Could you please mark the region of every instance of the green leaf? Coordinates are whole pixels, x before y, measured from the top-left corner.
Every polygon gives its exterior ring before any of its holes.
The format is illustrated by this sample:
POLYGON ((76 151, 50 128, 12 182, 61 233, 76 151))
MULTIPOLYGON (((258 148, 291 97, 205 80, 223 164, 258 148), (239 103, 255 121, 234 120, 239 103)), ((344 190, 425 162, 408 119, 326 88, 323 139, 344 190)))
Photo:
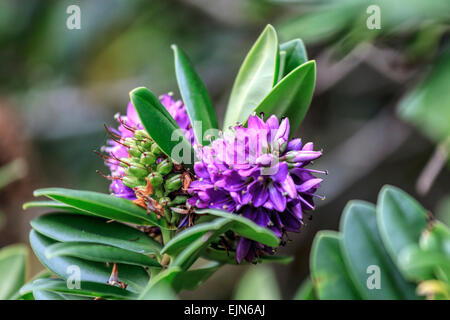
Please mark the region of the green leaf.
MULTIPOLYGON (((229 264, 233 264, 237 265, 238 264, 235 257, 235 252, 231 251, 221 250, 208 247, 201 256, 206 259, 224 263, 229 264)), ((293 261, 293 256, 281 256, 277 254, 273 255, 265 255, 258 258, 258 263, 271 263, 288 264, 293 261)), ((239 264, 247 263, 244 261, 239 264)))
POLYGON ((402 118, 418 127, 426 135, 436 143, 439 143, 450 140, 450 90, 448 90, 448 84, 450 81, 450 51, 448 48, 435 64, 427 78, 414 89, 408 92, 398 105, 398 113, 402 118))
POLYGON ((212 241, 216 240, 220 235, 229 230, 233 223, 233 221, 225 218, 215 220, 218 222, 214 225, 214 229, 212 229, 195 240, 181 251, 176 257, 170 266, 179 267, 183 270, 187 270, 196 260, 199 257, 212 241))
MULTIPOLYGON (((75 272, 70 268, 76 265, 80 270, 81 287, 84 282, 94 282, 104 284, 108 282, 112 271, 113 264, 108 266, 104 263, 88 261, 82 259, 65 256, 48 259, 45 254, 46 249, 57 242, 40 234, 33 229, 30 233, 30 243, 36 255, 43 265, 61 278, 66 279, 75 272)), ((149 277, 146 271, 141 267, 129 265, 117 264, 119 280, 127 284, 127 289, 136 292, 141 291, 149 281, 149 277)))
POLYGON ((400 254, 399 253, 398 263, 403 273, 410 280, 419 282, 421 281, 435 279, 434 273, 435 275, 436 268, 440 268, 450 275, 450 257, 446 257, 442 252, 430 251, 421 250, 417 245, 412 245, 402 250, 400 254))
POLYGON ((181 268, 174 266, 172 266, 153 277, 144 290, 143 290, 138 298, 140 300, 152 300, 167 299, 171 299, 176 298, 171 291, 172 285, 177 275, 181 273, 181 268))
POLYGON ((92 300, 92 298, 85 297, 67 294, 65 294, 49 291, 36 289, 31 292, 31 294, 34 298, 34 300, 92 300))
POLYGON ((204 223, 198 224, 188 228, 184 230, 179 233, 167 243, 161 251, 161 255, 165 253, 170 255, 174 255, 178 253, 194 241, 211 231, 218 230, 223 227, 224 222, 223 219, 216 219, 215 221, 204 223))
POLYGON ((242 278, 239 283, 235 292, 234 297, 235 300, 277 300, 281 299, 281 297, 275 276, 270 268, 260 265, 249 269, 242 278))
POLYGON ((447 226, 440 222, 435 220, 429 228, 425 232, 424 231, 420 240, 420 244, 421 249, 428 251, 434 251, 439 252, 450 258, 450 230, 447 226))
POLYGON ((280 51, 286 51, 284 64, 284 68, 280 68, 280 74, 282 72, 282 78, 283 78, 299 66, 303 64, 308 61, 307 53, 303 41, 300 39, 296 39, 280 44, 280 51))
POLYGON ((403 191, 395 187, 386 185, 382 189, 379 194, 377 206, 377 221, 380 234, 384 244, 391 257, 394 262, 398 261, 398 256, 402 249, 414 244, 418 243, 422 232, 427 226, 427 215, 425 209, 413 198, 403 191))
POLYGON ((0 300, 4 300, 13 298, 21 287, 25 283, 26 273, 26 265, 28 254, 26 246, 17 244, 4 247, 0 251, 0 300))
POLYGON ((320 231, 315 238, 312 247, 310 260, 311 266, 311 275, 318 298, 322 300, 357 300, 361 298, 350 277, 346 268, 342 255, 340 247, 341 239, 340 235, 336 232, 328 231, 320 231))
POLYGON ((133 228, 120 223, 114 222, 107 223, 104 219, 64 213, 53 213, 40 216, 31 221, 31 226, 40 233, 48 237, 61 242, 87 242, 108 245, 144 254, 154 254, 159 252, 161 245, 149 237, 144 233, 133 228))
POLYGON ((288 117, 292 134, 294 133, 303 120, 308 110, 313 95, 315 83, 315 61, 309 61, 296 68, 279 82, 272 90, 262 101, 255 110, 256 114, 264 113, 266 119, 272 115, 276 115, 279 119, 283 117, 288 117))
POLYGON ((44 189, 39 189, 34 192, 34 196, 44 196, 66 204, 80 210, 88 212, 94 215, 109 219, 127 222, 141 225, 143 224, 167 228, 162 219, 158 219, 155 213, 148 214, 147 211, 134 204, 132 201, 110 195, 95 192, 75 190, 60 188, 46 188, 44 189))
POLYGON ((224 126, 225 129, 237 123, 235 122, 245 123, 249 116, 264 98, 271 90, 278 78, 277 70, 278 66, 278 41, 275 29, 270 25, 268 25, 257 40, 249 52, 240 68, 232 89, 225 117, 224 126))
POLYGON ((64 243, 56 243, 47 248, 45 254, 48 259, 58 256, 69 256, 91 261, 110 263, 120 263, 132 265, 136 265, 145 267, 162 268, 162 266, 156 261, 148 256, 131 251, 122 249, 120 248, 90 243, 66 242, 64 243))
POLYGON ((186 54, 179 48, 175 45, 171 45, 174 53, 176 75, 180 92, 189 117, 194 129, 195 138, 198 143, 203 145, 203 138, 209 129, 217 129, 218 127, 216 116, 209 96, 205 87, 186 54))
POLYGON ((224 211, 213 209, 203 209, 201 210, 196 210, 196 213, 201 214, 206 214, 206 213, 231 220, 233 223, 230 229, 234 231, 238 234, 244 237, 261 243, 268 246, 273 247, 278 247, 280 240, 271 230, 262 227, 258 225, 249 219, 242 216, 224 211))
POLYGON ((389 300, 404 299, 415 299, 419 298, 415 294, 415 286, 411 283, 406 282, 395 265, 392 261, 384 246, 377 227, 375 206, 369 203, 362 201, 350 201, 345 208, 341 220, 342 241, 341 248, 345 263, 355 285, 364 299, 385 299, 389 300), (376 278, 380 279, 381 288, 377 288, 369 289, 368 284, 376 284, 376 278))
POLYGON ((21 158, 18 158, 0 167, 0 189, 4 188, 11 183, 17 180, 21 179, 26 176, 27 172, 27 166, 25 160, 21 158))
POLYGON ((192 146, 181 131, 179 126, 159 100, 146 87, 140 87, 130 91, 130 99, 136 110, 145 129, 150 136, 158 145, 163 152, 173 160, 186 166, 192 168, 194 157, 194 151, 192 146), (179 151, 182 151, 181 155, 179 151))
POLYGON ((304 280, 299 288, 293 298, 293 300, 317 300, 315 296, 314 288, 312 280, 309 277, 304 280))
MULTIPOLYGON (((136 299, 136 294, 118 287, 92 282, 83 282, 80 286, 80 288, 74 288, 72 289, 68 288, 66 281, 58 279, 38 279, 33 282, 30 287, 33 289, 34 294, 36 290, 42 292, 46 291, 61 294, 63 299, 67 299, 69 297, 65 294, 83 297, 98 297, 106 299, 136 299)), ((72 297, 72 299, 81 299, 76 297, 72 297)), ((45 298, 52 298, 52 296, 48 296, 45 298)))
POLYGON ((201 267, 201 268, 190 270, 183 272, 179 273, 175 278, 173 284, 174 289, 178 292, 182 290, 194 290, 206 281, 221 265, 220 263, 216 262, 211 262, 206 265, 201 267))
POLYGON ((77 209, 76 208, 63 203, 61 203, 57 201, 53 201, 49 200, 50 201, 34 201, 28 202, 23 204, 23 210, 27 210, 31 208, 47 208, 56 209, 59 211, 71 212, 79 214, 94 216, 96 216, 88 212, 77 209))

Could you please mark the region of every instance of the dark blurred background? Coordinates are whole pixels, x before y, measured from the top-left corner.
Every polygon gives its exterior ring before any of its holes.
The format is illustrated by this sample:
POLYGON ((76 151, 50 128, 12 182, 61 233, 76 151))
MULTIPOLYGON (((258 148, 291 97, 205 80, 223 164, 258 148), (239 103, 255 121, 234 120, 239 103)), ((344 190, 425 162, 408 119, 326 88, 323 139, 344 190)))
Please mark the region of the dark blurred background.
MULTIPOLYGON (((103 123, 112 124, 115 112, 125 112, 129 91, 138 86, 146 86, 156 94, 172 91, 178 96, 170 44, 175 43, 187 51, 210 92, 220 123, 234 78, 245 55, 266 24, 272 23, 279 32, 280 42, 300 37, 304 40, 310 59, 316 59, 318 66, 316 90, 309 113, 296 135, 324 149, 324 157, 313 166, 330 171, 320 191, 326 196, 300 234, 291 234, 292 242, 279 251, 296 257, 291 265, 273 266, 284 298, 290 298, 308 273, 309 251, 314 234, 320 229, 337 229, 340 215, 346 203, 353 198, 375 202, 379 190, 384 183, 398 186, 413 195, 431 212, 449 222, 450 212, 450 182, 448 159, 450 128, 450 74, 449 35, 450 1, 393 0, 389 1, 330 1, 188 0, 94 0, 76 1, 0 0, 0 169, 0 246, 18 242, 28 243, 29 219, 39 214, 39 210, 22 211, 22 203, 31 199, 34 188, 53 186, 108 192, 108 182, 94 172, 103 168, 103 162, 92 152, 106 141, 103 123), (81 29, 68 30, 66 7, 74 4, 81 8, 81 29), (381 29, 367 28, 367 7, 375 3, 380 9, 381 29)), ((195 292, 184 292, 181 297, 214 299, 231 297, 234 286, 246 268, 229 266, 223 268, 195 292)), ((31 275, 43 268, 34 259, 31 275)))

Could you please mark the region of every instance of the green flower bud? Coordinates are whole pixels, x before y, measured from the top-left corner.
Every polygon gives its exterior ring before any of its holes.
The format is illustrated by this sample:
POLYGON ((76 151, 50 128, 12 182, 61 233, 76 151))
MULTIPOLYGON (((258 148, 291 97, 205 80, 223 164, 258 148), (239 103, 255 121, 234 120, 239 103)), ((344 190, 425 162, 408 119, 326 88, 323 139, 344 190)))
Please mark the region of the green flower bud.
POLYGON ((188 198, 187 196, 179 195, 177 195, 173 200, 169 202, 170 207, 171 206, 175 206, 181 204, 185 204, 187 202, 188 198))
POLYGON ((140 158, 140 157, 142 153, 136 146, 129 148, 128 153, 131 155, 136 158, 140 158))
POLYGON ((144 130, 135 130, 134 135, 137 139, 150 139, 150 138, 146 131, 144 130))
POLYGON ((153 143, 151 147, 151 152, 156 156, 162 155, 163 153, 159 147, 156 143, 153 143))
POLYGON ((182 181, 181 174, 177 174, 166 180, 165 185, 165 189, 166 193, 169 193, 180 189, 182 185, 182 181))
POLYGON ((163 181, 163 178, 161 174, 157 172, 153 172, 148 175, 148 178, 152 186, 155 188, 162 185, 163 181))
POLYGON ((145 185, 145 181, 132 176, 124 176, 122 179, 122 183, 126 186, 130 188, 134 188, 140 186, 145 185))
POLYGON ((131 165, 130 167, 125 170, 126 174, 129 175, 135 176, 141 178, 145 178, 148 174, 148 173, 147 169, 140 167, 142 166, 131 165))
POLYGON ((140 163, 144 164, 145 165, 151 165, 155 164, 156 160, 156 158, 154 154, 147 152, 143 152, 140 158, 140 163))
POLYGON ((163 175, 165 175, 171 172, 173 167, 173 166, 172 162, 168 159, 164 159, 164 160, 160 162, 157 166, 157 171, 163 175))

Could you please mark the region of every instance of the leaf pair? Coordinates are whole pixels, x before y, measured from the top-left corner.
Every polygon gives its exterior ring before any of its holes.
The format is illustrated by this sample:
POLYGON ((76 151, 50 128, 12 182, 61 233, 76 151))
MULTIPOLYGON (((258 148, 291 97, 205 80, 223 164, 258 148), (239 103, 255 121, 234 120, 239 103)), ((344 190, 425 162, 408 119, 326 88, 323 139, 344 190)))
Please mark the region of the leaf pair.
POLYGON ((265 117, 275 115, 279 118, 288 117, 291 125, 291 132, 295 132, 305 116, 311 101, 315 83, 315 61, 307 62, 306 52, 302 41, 298 39, 284 43, 279 46, 275 29, 269 25, 259 37, 245 59, 239 71, 233 86, 225 117, 224 128, 240 123, 246 123, 249 117, 253 112, 257 114, 264 113, 265 117))

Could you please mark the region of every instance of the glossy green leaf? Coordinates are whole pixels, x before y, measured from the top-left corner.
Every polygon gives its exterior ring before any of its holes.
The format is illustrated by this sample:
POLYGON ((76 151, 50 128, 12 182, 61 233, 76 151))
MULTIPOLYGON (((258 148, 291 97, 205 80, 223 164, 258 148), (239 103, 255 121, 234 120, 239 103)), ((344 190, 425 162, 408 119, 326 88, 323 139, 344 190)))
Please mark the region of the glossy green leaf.
POLYGON ((153 277, 152 277, 151 281, 147 284, 146 288, 142 291, 138 299, 141 300, 150 300, 171 299, 176 298, 172 294, 171 289, 174 281, 177 275, 181 273, 181 268, 176 266, 172 266, 153 277))
POLYGON ((391 257, 394 262, 398 261, 398 256, 402 249, 414 244, 418 244, 422 231, 427 227, 427 214, 424 208, 413 198, 403 191, 395 187, 387 185, 383 187, 379 194, 377 206, 377 221, 380 234, 384 244, 391 257))
POLYGON ((384 246, 377 227, 375 206, 369 203, 362 201, 350 201, 345 208, 341 224, 342 237, 341 248, 348 271, 351 276, 354 283, 361 295, 365 299, 385 299, 389 300, 404 299, 417 299, 415 292, 415 285, 406 281, 402 276, 396 266, 392 261, 384 246), (377 284, 376 279, 380 279, 380 289, 371 286, 377 284))
POLYGON ((133 203, 132 201, 110 195, 88 191, 75 190, 60 188, 47 188, 43 189, 39 189, 34 192, 34 196, 44 196, 66 204, 80 210, 85 211, 100 217, 142 225, 143 224, 151 225, 166 228, 166 225, 164 224, 162 219, 158 219, 155 213, 147 213, 147 211, 133 203))
POLYGON ((276 279, 273 272, 270 268, 260 265, 249 269, 242 278, 239 283, 236 290, 234 297, 235 300, 277 300, 281 299, 281 297, 276 279))
POLYGON ((313 243, 310 257, 311 271, 311 275, 318 298, 322 300, 356 300, 361 298, 349 275, 343 259, 340 247, 341 237, 337 232, 327 231, 320 231, 316 236, 313 243))
MULTIPOLYGON (((74 267, 78 267, 80 271, 81 287, 86 282, 94 282, 104 284, 108 282, 111 274, 113 265, 111 263, 108 267, 105 263, 94 262, 72 257, 64 256, 59 256, 48 259, 45 254, 46 249, 57 242, 40 234, 33 229, 30 233, 30 243, 36 255, 43 265, 57 275, 66 280, 70 275, 74 274, 74 267)), ((121 264, 117 264, 119 280, 127 284, 127 289, 136 292, 141 291, 149 281, 149 277, 146 271, 142 267, 121 264)))
POLYGON ((225 117, 224 126, 225 129, 237 122, 245 123, 249 116, 271 90, 278 78, 278 41, 275 29, 270 25, 268 25, 257 40, 249 52, 240 68, 232 89, 225 117))
POLYGON ((10 299, 16 296, 19 290, 25 282, 26 274, 26 266, 28 254, 26 246, 22 245, 11 245, 5 247, 0 250, 0 300, 10 299))
POLYGON ((223 219, 217 219, 214 221, 205 223, 197 224, 184 230, 179 233, 167 243, 161 251, 161 255, 162 254, 166 253, 170 255, 173 255, 178 253, 194 241, 206 234, 208 232, 220 229, 223 225, 223 219))
POLYGON ((218 127, 216 116, 209 96, 205 86, 195 70, 186 54, 174 44, 172 48, 174 52, 175 65, 176 75, 180 92, 190 120, 193 125, 196 141, 200 144, 204 145, 203 138, 205 137, 205 133, 210 129, 217 129, 218 127))
POLYGON ((233 224, 232 220, 224 218, 221 218, 216 220, 217 223, 214 226, 215 229, 213 229, 204 234, 200 237, 193 241, 187 246, 178 254, 174 260, 171 265, 175 267, 179 267, 183 270, 187 270, 202 254, 209 244, 218 238, 222 234, 230 229, 233 224))
MULTIPOLYGON (((235 256, 235 252, 231 251, 221 250, 208 247, 202 255, 203 258, 228 264, 238 264, 235 256)), ((265 255, 257 259, 258 263, 271 263, 288 264, 293 261, 293 256, 283 256, 276 254, 273 255, 265 255)), ((245 264, 246 262, 244 261, 240 264, 245 264)))
POLYGON ((186 138, 176 122, 159 100, 146 87, 140 87, 130 91, 130 98, 145 129, 153 140, 157 143, 161 150, 175 161, 191 168, 194 161, 194 151, 192 145, 186 138))
POLYGON ((102 218, 90 217, 65 213, 53 213, 41 216, 32 220, 31 223, 32 227, 42 234, 48 237, 61 242, 85 242, 109 245, 127 250, 145 254, 153 254, 159 252, 161 245, 149 237, 144 233, 138 230, 123 224, 115 222, 108 222, 102 218))
POLYGON ((240 235, 246 238, 259 242, 268 246, 275 247, 279 245, 280 240, 271 230, 262 227, 258 225, 249 219, 239 215, 229 213, 225 211, 213 209, 203 209, 195 211, 199 214, 203 214, 207 213, 216 216, 232 220, 233 222, 231 229, 240 235))
POLYGON ((282 69, 280 65, 280 73, 282 73, 282 78, 284 77, 299 66, 308 61, 307 53, 303 41, 300 39, 296 39, 280 44, 280 51, 285 51, 284 66, 282 69))
POLYGON ((178 292, 182 290, 194 290, 202 284, 213 274, 214 274, 221 265, 220 263, 216 262, 211 262, 200 268, 186 271, 179 273, 175 278, 173 284, 174 289, 178 292))
POLYGON ((57 300, 55 301, 62 300, 92 300, 93 298, 79 296, 66 294, 59 293, 45 290, 35 289, 30 293, 32 297, 33 296, 34 300, 57 300))
MULTIPOLYGON (((47 291, 64 295, 60 296, 64 299, 78 299, 72 295, 82 297, 98 297, 106 299, 132 299, 137 297, 136 294, 118 287, 92 282, 85 282, 81 283, 80 288, 68 288, 66 281, 59 279, 38 279, 33 282, 30 287, 35 291, 47 291), (72 297, 68 298, 70 294, 72 297)), ((44 298, 52 298, 50 295, 44 298)))
POLYGON ((304 280, 299 288, 293 298, 293 300, 316 300, 313 283, 309 276, 308 278, 304 280))
POLYGON ((45 208, 56 209, 59 211, 72 212, 74 213, 87 215, 94 216, 96 215, 94 215, 88 212, 87 212, 57 201, 53 201, 49 200, 50 201, 34 201, 28 202, 23 204, 23 210, 27 210, 31 208, 45 208))
POLYGON ((46 257, 50 259, 57 256, 69 256, 91 261, 110 263, 120 263, 132 265, 136 265, 146 267, 161 268, 162 266, 155 260, 145 255, 131 251, 109 246, 91 243, 67 242, 62 243, 56 243, 48 247, 45 252, 46 257))
POLYGON ((309 108, 313 95, 315 83, 315 61, 309 61, 298 67, 281 80, 262 101, 255 110, 257 114, 264 113, 266 119, 272 115, 276 115, 279 119, 283 117, 288 117, 292 134, 294 133, 303 120, 309 108))

